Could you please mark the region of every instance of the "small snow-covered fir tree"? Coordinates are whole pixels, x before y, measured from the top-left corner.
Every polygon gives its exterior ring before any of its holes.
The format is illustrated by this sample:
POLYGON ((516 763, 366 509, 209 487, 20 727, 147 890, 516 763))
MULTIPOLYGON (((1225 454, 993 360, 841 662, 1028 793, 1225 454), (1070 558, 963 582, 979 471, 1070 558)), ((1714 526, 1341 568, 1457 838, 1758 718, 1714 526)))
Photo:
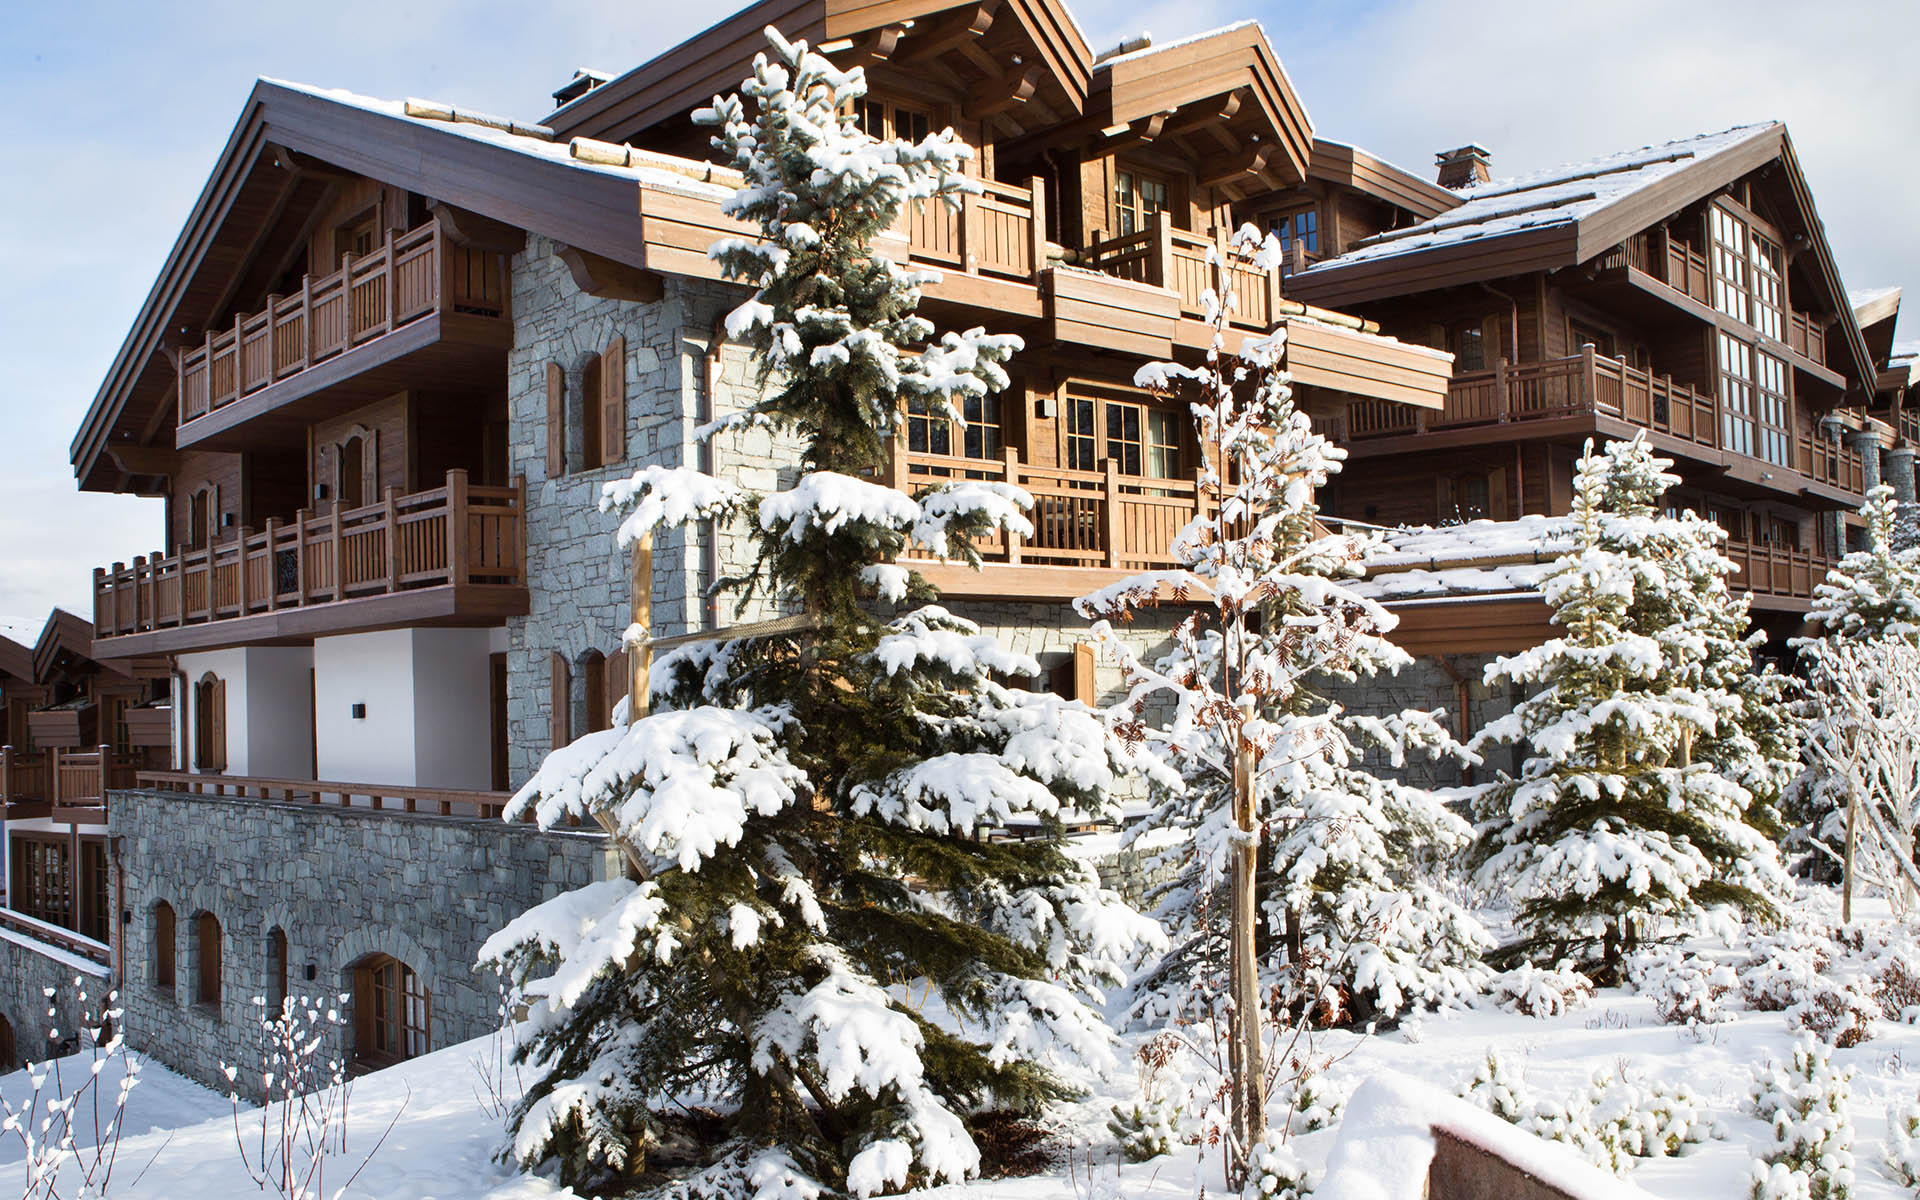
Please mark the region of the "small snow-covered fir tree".
MULTIPOLYGON (((1397 619, 1350 586, 1374 545, 1363 537, 1331 533, 1318 523, 1315 494, 1344 458, 1294 405, 1283 365, 1284 332, 1245 340, 1236 356, 1222 352, 1232 298, 1221 281, 1204 298, 1216 335, 1204 367, 1151 363, 1135 381, 1167 396, 1189 387, 1201 454, 1201 514, 1177 536, 1170 550, 1179 566, 1131 577, 1078 602, 1087 616, 1119 619, 1171 597, 1200 604, 1174 631, 1171 656, 1150 666, 1100 623, 1095 630, 1123 661, 1130 693, 1118 712, 1134 734, 1167 748, 1183 777, 1135 835, 1175 828, 1186 835, 1170 853, 1179 875, 1159 896, 1175 945, 1137 985, 1135 1012, 1148 1018, 1195 1017, 1224 1005, 1233 1028, 1234 1073, 1259 1070, 1259 1054, 1242 1041, 1265 1001, 1246 999, 1278 982, 1296 1009, 1342 1020, 1354 995, 1384 1014, 1465 991, 1486 936, 1475 920, 1427 882, 1421 862, 1464 848, 1470 830, 1430 793, 1377 774, 1363 760, 1377 746, 1399 767, 1408 751, 1443 753, 1455 744, 1431 713, 1410 711, 1374 717, 1348 713, 1315 688, 1394 670, 1412 660, 1386 638, 1397 619), (1239 920, 1257 904, 1260 924, 1252 993, 1243 990, 1239 920), (1140 717, 1164 696, 1173 706, 1164 728, 1149 728, 1140 717)), ((1244 1171, 1261 1129, 1241 1126, 1245 1101, 1237 1089, 1230 1161, 1244 1171)), ((1247 228, 1234 238, 1235 251, 1260 264, 1277 261, 1279 248, 1247 228)), ((1215 280, 1226 272, 1214 250, 1215 280)))
MULTIPOLYGON (((1894 544, 1898 507, 1892 488, 1883 484, 1870 490, 1860 511, 1865 523, 1866 548, 1846 554, 1816 588, 1808 618, 1826 637, 1856 640, 1897 637, 1920 645, 1920 547, 1897 550, 1894 544)), ((1804 639, 1795 643, 1803 648, 1814 643, 1815 639, 1804 639)))
POLYGON ((747 180, 726 211, 760 226, 761 240, 727 240, 712 250, 728 275, 756 288, 728 328, 760 356, 769 398, 728 425, 768 424, 805 442, 797 480, 768 496, 687 469, 650 466, 608 489, 602 506, 622 513, 622 546, 664 524, 735 520, 758 538, 758 567, 735 589, 760 589, 808 618, 804 628, 682 648, 653 666, 653 714, 554 752, 508 811, 610 826, 629 862, 628 877, 593 884, 539 905, 494 936, 483 950, 534 998, 524 1057, 542 1072, 512 1116, 512 1157, 583 1186, 629 1189, 639 1172, 664 1172, 677 1194, 771 1197, 843 1190, 859 1196, 967 1177, 981 1164, 968 1120, 985 1108, 1033 1114, 1085 1069, 1112 1067, 1112 1036, 1092 1004, 1160 931, 1120 902, 1058 843, 1063 813, 1101 814, 1130 753, 1084 705, 995 683, 1039 668, 932 604, 884 621, 873 610, 926 588, 893 560, 908 543, 967 558, 972 533, 1000 524, 1023 529, 1024 495, 1003 485, 959 482, 915 498, 870 482, 909 402, 954 413, 958 398, 998 389, 1017 340, 974 331, 940 337, 915 313, 918 280, 870 248, 907 202, 936 201, 967 185, 957 171, 967 150, 946 131, 915 145, 869 139, 852 120, 865 80, 773 32, 746 88, 757 114, 732 97, 702 116, 747 180), (1003 842, 984 835, 1015 822, 1040 836, 1003 842))
POLYGON ((1579 464, 1572 514, 1576 547, 1540 585, 1562 634, 1531 650, 1488 664, 1489 684, 1518 684, 1535 689, 1513 712, 1484 729, 1474 744, 1525 741, 1531 751, 1517 775, 1486 784, 1476 797, 1478 878, 1512 896, 1524 938, 1511 949, 1544 963, 1572 955, 1596 967, 1602 979, 1616 979, 1622 955, 1662 919, 1682 926, 1729 907, 1766 920, 1786 894, 1787 882, 1752 789, 1780 777, 1761 746, 1774 732, 1742 730, 1754 713, 1740 690, 1758 675, 1742 669, 1744 638, 1717 608, 1735 611, 1724 582, 1733 565, 1717 550, 1718 529, 1692 515, 1664 516, 1662 494, 1675 480, 1640 438, 1588 451, 1579 464))

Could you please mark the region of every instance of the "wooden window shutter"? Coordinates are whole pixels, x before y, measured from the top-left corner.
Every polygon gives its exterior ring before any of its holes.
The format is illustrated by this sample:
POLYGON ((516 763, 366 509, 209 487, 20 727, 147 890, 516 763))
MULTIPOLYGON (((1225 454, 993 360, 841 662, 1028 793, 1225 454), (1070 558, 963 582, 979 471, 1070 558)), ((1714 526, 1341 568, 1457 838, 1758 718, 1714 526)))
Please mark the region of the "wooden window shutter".
POLYGON ((558 651, 550 653, 550 720, 552 748, 557 750, 569 744, 571 720, 570 711, 570 676, 567 660, 558 651))
POLYGON ((602 465, 607 465, 623 461, 625 457, 626 429, 626 411, 625 346, 624 337, 614 336, 602 356, 599 377, 601 391, 600 408, 602 465))
POLYGON ((1508 322, 1503 315, 1488 315, 1482 321, 1483 355, 1486 369, 1493 369, 1498 359, 1505 358, 1511 363, 1515 357, 1513 350, 1503 345, 1503 333, 1508 327, 1508 322))
POLYGON ((1457 502, 1453 481, 1445 476, 1435 478, 1435 524, 1452 522, 1457 517, 1457 502))
POLYGON ((1510 519, 1512 511, 1508 493, 1508 474, 1505 468, 1495 468, 1488 473, 1488 518, 1501 522, 1510 519))
POLYGON ((212 683, 210 691, 210 728, 208 738, 210 764, 214 769, 223 770, 227 767, 227 739, 226 680, 216 678, 212 683))
POLYGON ((547 447, 546 466, 548 478, 556 478, 565 472, 565 394, 564 371, 558 363, 548 362, 546 369, 547 403, 546 422, 547 447))
POLYGON ((1095 648, 1091 642, 1080 642, 1075 645, 1073 653, 1073 698, 1089 705, 1095 704, 1097 696, 1095 648))
POLYGON ((605 702, 610 722, 614 721, 614 716, 618 703, 627 697, 629 684, 629 659, 627 651, 623 648, 607 657, 605 671, 605 702))

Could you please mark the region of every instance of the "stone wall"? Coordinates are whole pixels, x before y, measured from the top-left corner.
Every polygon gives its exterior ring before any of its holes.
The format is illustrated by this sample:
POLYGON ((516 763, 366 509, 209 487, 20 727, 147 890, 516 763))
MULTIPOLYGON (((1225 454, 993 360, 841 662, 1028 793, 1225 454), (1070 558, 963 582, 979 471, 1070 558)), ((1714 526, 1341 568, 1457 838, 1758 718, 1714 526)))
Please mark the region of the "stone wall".
MULTIPOLYGON (((1463 741, 1511 710, 1519 699, 1504 686, 1492 689, 1482 682, 1484 666, 1496 656, 1481 654, 1447 655, 1453 674, 1432 656, 1420 657, 1397 673, 1349 683, 1329 679, 1321 685, 1320 692, 1356 714, 1383 715, 1411 709, 1438 711, 1448 730, 1463 741), (1456 676, 1468 684, 1468 726, 1462 730, 1456 676)), ((1377 772, 1423 786, 1455 786, 1467 781, 1457 761, 1435 761, 1411 755, 1404 769, 1393 769, 1378 751, 1369 753, 1368 762, 1377 772)), ((1483 780, 1489 777, 1489 770, 1513 769, 1513 752, 1503 747, 1488 752, 1486 766, 1474 774, 1483 780)))
POLYGON ((78 1050, 81 1031, 96 1029, 106 1008, 105 996, 110 987, 107 967, 9 930, 0 930, 0 1012, 12 1037, 12 1060, 0 1062, 0 1070, 11 1070, 22 1061, 39 1061, 78 1050))
MULTIPOLYGON (((534 903, 616 872, 599 834, 543 833, 528 826, 258 800, 134 790, 112 793, 109 835, 124 839, 123 960, 122 1000, 130 1043, 189 1076, 224 1088, 219 1064, 258 1062, 258 1012, 251 999, 270 994, 268 938, 277 926, 288 939, 288 979, 293 996, 336 996, 351 991, 352 967, 370 953, 387 953, 417 971, 431 996, 431 1046, 442 1047, 483 1034, 497 1025, 497 982, 473 970, 483 940, 534 903), (199 1001, 199 915, 204 911, 219 921, 222 981, 217 1005, 199 1001), (175 987, 167 993, 155 985, 154 907, 164 900, 175 913, 175 987)), ((349 1017, 342 1049, 351 1054, 353 1033, 349 1017)))

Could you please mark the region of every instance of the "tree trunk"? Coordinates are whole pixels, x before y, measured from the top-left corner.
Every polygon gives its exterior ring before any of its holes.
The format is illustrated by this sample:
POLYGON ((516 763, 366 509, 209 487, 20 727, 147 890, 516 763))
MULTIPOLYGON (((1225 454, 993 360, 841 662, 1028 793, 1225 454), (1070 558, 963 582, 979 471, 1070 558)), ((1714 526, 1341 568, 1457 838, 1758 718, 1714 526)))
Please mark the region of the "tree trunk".
MULTIPOLYGON (((1230 1186, 1237 1191, 1244 1186, 1251 1152, 1265 1131, 1265 1082, 1262 1058, 1258 958, 1255 944, 1256 908, 1254 878, 1258 855, 1258 835, 1255 819, 1253 754, 1242 733, 1234 764, 1234 814, 1237 831, 1231 862, 1231 894, 1229 954, 1232 1018, 1229 1032, 1233 1135, 1230 1147, 1230 1186)), ((1251 702, 1242 702, 1240 730, 1253 716, 1251 702)))

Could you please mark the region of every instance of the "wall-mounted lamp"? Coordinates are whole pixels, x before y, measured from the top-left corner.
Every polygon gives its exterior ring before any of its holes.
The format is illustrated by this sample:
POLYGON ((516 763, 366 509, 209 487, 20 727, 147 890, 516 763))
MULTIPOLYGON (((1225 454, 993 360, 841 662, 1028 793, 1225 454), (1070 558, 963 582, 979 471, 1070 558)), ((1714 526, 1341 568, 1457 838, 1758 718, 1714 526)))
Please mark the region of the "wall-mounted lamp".
POLYGON ((366 718, 366 704, 363 702, 352 703, 350 711, 351 718, 357 720, 362 720, 366 718))
POLYGON ((310 963, 305 966, 304 974, 306 981, 311 982, 317 978, 317 968, 314 964, 310 963))

